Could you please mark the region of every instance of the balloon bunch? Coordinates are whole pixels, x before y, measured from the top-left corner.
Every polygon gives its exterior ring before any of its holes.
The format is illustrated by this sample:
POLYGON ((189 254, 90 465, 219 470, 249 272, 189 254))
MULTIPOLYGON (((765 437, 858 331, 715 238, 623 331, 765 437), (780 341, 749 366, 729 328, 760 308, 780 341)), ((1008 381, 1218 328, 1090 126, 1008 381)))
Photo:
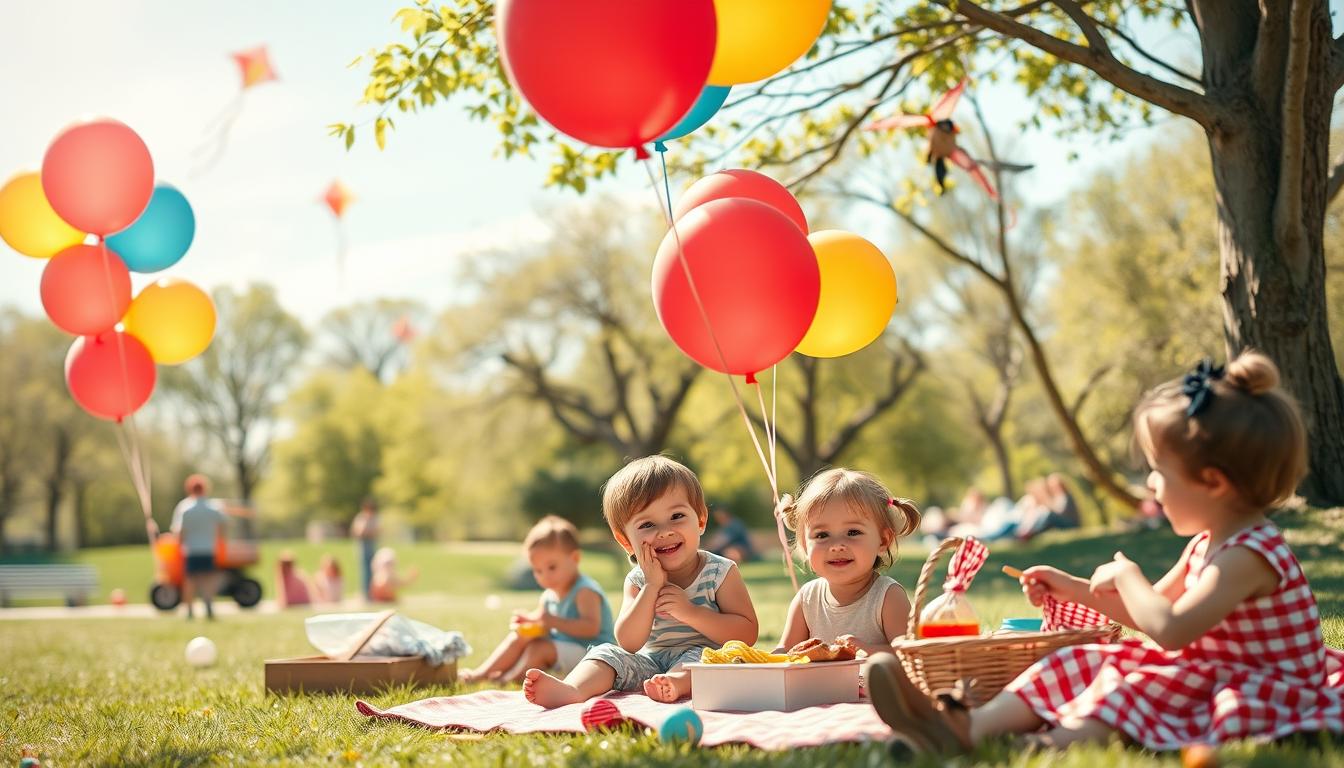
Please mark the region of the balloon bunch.
POLYGON ((119 421, 135 412, 150 398, 156 379, 155 363, 170 365, 183 363, 204 351, 214 335, 215 311, 209 296, 186 280, 164 279, 148 286, 132 299, 130 272, 153 273, 175 264, 187 252, 195 233, 193 210, 181 192, 166 183, 155 186, 152 160, 145 144, 133 130, 116 120, 101 119, 71 126, 58 135, 46 151, 41 171, 17 174, 0 191, 0 237, 24 255, 49 259, 41 278, 40 291, 43 307, 54 324, 77 337, 66 358, 66 381, 75 402, 97 418, 119 421), (86 244, 86 232, 93 236, 94 244, 86 244))
MULTIPOLYGON (((153 162, 145 143, 131 128, 115 120, 101 119, 73 125, 60 133, 47 148, 40 172, 19 173, 0 188, 0 238, 25 256, 47 259, 39 287, 43 306, 52 323, 77 337, 66 355, 65 380, 75 402, 93 416, 121 423, 148 401, 158 377, 155 364, 180 365, 204 351, 212 340, 216 321, 214 305, 205 291, 188 282, 167 277, 147 286, 133 298, 130 272, 153 273, 173 265, 185 255, 196 233, 193 210, 181 192, 168 184, 155 185, 153 162)), ((148 483, 137 442, 123 445, 148 520, 148 483)))
POLYGON ((879 337, 889 322, 898 299, 895 274, 881 249, 857 235, 835 229, 808 233, 808 223, 798 202, 785 186, 760 173, 741 169, 717 172, 694 183, 678 201, 671 216, 675 222, 660 245, 653 267, 653 299, 660 322, 680 349, 703 366, 725 373, 753 377, 796 351, 812 357, 829 358, 854 353, 879 337))
POLYGON ((825 26, 833 0, 566 0, 500 0, 497 10, 498 42, 506 73, 534 110, 561 133, 597 147, 634 148, 641 159, 648 156, 642 145, 684 137, 708 121, 725 102, 731 86, 764 79, 784 69, 809 50, 825 26))
MULTIPOLYGON (((898 299, 895 275, 884 254, 875 245, 852 233, 836 230, 809 231, 802 207, 787 188, 763 174, 742 169, 717 172, 694 183, 673 207, 668 199, 672 223, 655 256, 652 279, 653 302, 661 325, 684 353, 705 367, 730 375, 745 375, 748 386, 757 385, 755 374, 773 366, 795 351, 812 357, 837 357, 860 350, 879 337, 889 322, 898 299)), ((779 498, 775 457, 775 418, 766 411, 764 394, 756 387, 769 455, 764 451, 733 383, 732 390, 775 496, 779 498)), ((782 520, 776 522, 784 552, 789 551, 782 520)), ((785 562, 796 589, 796 576, 785 554, 785 562)))

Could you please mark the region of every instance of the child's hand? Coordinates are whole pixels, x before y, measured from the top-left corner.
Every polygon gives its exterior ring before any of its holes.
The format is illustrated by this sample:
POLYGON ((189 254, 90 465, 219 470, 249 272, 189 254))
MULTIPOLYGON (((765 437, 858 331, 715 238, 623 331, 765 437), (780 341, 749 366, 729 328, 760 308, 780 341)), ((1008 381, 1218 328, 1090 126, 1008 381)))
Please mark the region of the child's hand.
POLYGON ((647 587, 657 590, 661 588, 667 581, 666 573, 658 560, 652 544, 645 541, 636 553, 637 563, 643 571, 647 587))
POLYGON ((524 625, 529 624, 544 623, 544 618, 547 614, 539 608, 532 611, 514 610, 510 622, 510 627, 515 630, 524 625))
POLYGON ((1034 566, 1024 570, 1020 580, 1023 591, 1032 605, 1038 607, 1042 606, 1045 596, 1049 595, 1060 601, 1076 602, 1074 591, 1076 583, 1070 574, 1049 566, 1034 566))
POLYGON ((670 583, 666 583, 660 588, 655 608, 655 613, 685 622, 685 618, 690 612, 693 606, 685 592, 682 588, 670 583))
POLYGON ((1131 571, 1139 571, 1138 566, 1127 558, 1122 553, 1116 552, 1113 561, 1102 565, 1097 568, 1091 578, 1089 585, 1090 592, 1094 595, 1099 595, 1117 592, 1115 582, 1122 574, 1131 571))

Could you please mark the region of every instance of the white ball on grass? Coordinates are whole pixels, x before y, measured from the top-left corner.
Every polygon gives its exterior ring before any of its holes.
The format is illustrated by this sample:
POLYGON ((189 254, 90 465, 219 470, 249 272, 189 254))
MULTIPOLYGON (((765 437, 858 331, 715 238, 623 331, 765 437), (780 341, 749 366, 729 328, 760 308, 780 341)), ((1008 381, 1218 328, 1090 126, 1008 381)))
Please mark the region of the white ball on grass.
POLYGON ((502 604, 501 598, 498 595, 492 594, 485 597, 485 606, 487 610, 498 610, 502 604))
POLYGON ((191 640, 187 645, 185 651, 185 659, 190 666, 203 667, 212 665, 216 662, 218 655, 217 646, 208 638, 201 635, 191 640))

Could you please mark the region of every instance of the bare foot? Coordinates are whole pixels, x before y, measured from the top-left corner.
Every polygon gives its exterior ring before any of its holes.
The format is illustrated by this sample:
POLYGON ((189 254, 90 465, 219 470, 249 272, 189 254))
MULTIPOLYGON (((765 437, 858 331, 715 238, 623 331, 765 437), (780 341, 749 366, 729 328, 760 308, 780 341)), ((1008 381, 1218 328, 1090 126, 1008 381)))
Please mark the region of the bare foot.
POLYGON ((471 669, 460 672, 458 676, 460 682, 467 684, 478 682, 485 677, 481 672, 475 669, 471 669))
POLYGON ((526 671, 523 682, 523 694, 528 701, 548 709, 584 701, 583 697, 576 688, 538 669, 533 668, 526 671))
POLYGON ((643 682, 644 693, 651 699, 665 703, 672 703, 689 694, 690 684, 689 678, 676 677, 664 674, 658 674, 643 682))

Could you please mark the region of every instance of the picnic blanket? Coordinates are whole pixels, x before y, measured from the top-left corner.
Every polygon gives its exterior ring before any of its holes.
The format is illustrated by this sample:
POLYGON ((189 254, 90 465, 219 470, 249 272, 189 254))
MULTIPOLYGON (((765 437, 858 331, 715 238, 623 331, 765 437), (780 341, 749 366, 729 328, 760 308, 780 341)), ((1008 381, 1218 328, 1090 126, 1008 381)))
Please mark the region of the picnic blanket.
MULTIPOLYGON (((888 739, 891 732, 867 701, 811 707, 789 712, 736 713, 697 711, 704 724, 703 747, 742 742, 765 750, 782 750, 841 742, 888 739)), ((500 730, 512 733, 563 732, 584 732, 580 715, 592 701, 548 710, 526 701, 520 691, 482 691, 463 695, 425 699, 381 710, 361 700, 355 702, 359 712, 368 717, 400 721, 437 729, 458 729, 484 732, 500 730)), ((657 729, 670 714, 686 705, 658 703, 641 694, 623 693, 603 696, 616 705, 627 719, 647 727, 657 729)))

